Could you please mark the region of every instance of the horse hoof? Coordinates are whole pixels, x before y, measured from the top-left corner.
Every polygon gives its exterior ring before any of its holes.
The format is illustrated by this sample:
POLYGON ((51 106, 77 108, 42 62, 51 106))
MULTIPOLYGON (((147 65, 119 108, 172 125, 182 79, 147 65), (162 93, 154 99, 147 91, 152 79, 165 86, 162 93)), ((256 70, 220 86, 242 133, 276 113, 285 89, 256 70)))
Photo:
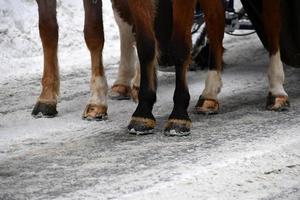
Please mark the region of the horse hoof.
POLYGON ((139 89, 141 89, 137 86, 133 86, 131 92, 131 96, 132 100, 136 103, 138 103, 138 99, 139 89))
POLYGON ((290 106, 290 102, 288 100, 288 96, 281 95, 279 96, 273 96, 270 92, 267 98, 267 100, 266 109, 272 111, 276 111, 280 112, 282 111, 286 111, 288 110, 290 106))
POLYGON ((102 105, 90 104, 88 104, 83 114, 83 118, 84 120, 93 121, 102 121, 107 119, 107 107, 102 105))
POLYGON ((197 114, 202 114, 206 115, 217 114, 219 111, 219 104, 217 100, 211 99, 204 99, 200 97, 195 107, 195 110, 197 114))
POLYGON ((131 95, 131 91, 130 87, 123 85, 117 84, 112 86, 109 94, 109 97, 114 100, 129 100, 131 98, 130 93, 131 95))
POLYGON ((51 118, 55 117, 58 113, 56 109, 56 103, 46 103, 38 101, 34 107, 32 112, 32 116, 34 116, 36 118, 40 118, 44 117, 47 118, 51 118))
POLYGON ((128 126, 128 130, 130 134, 141 135, 153 134, 154 126, 155 128, 156 123, 154 119, 143 118, 137 117, 132 117, 132 118, 128 126))
POLYGON ((164 131, 164 135, 169 136, 186 136, 190 134, 191 125, 191 121, 189 120, 183 120, 173 119, 169 119, 167 123, 164 131))

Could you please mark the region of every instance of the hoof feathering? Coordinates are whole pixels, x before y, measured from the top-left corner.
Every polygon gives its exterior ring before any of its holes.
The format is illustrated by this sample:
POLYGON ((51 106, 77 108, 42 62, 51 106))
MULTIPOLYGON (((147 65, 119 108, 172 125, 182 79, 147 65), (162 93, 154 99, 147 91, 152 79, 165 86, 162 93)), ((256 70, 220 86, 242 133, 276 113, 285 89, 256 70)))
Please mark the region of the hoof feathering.
POLYGON ((204 115, 217 114, 219 111, 219 104, 217 100, 211 99, 202 99, 201 96, 197 103, 195 107, 195 110, 197 114, 206 114, 204 115))
POLYGON ((190 134, 191 125, 191 121, 189 120, 183 120, 173 119, 169 119, 167 123, 165 128, 164 133, 167 136, 186 136, 190 134))
POLYGON ((102 105, 88 104, 90 105, 87 105, 83 115, 83 119, 90 121, 99 121, 106 120, 107 118, 107 107, 102 105))
POLYGON ((279 96, 274 96, 270 93, 267 98, 267 100, 266 109, 272 111, 287 111, 289 109, 290 105, 290 104, 288 100, 288 96, 281 95, 279 96))
POLYGON ((140 135, 144 135, 151 134, 153 133, 154 126, 155 128, 156 123, 154 119, 150 119, 137 117, 132 117, 132 118, 128 126, 128 130, 130 134, 140 135))
POLYGON ((50 118, 55 117, 58 113, 56 109, 56 103, 46 103, 38 101, 34 107, 32 112, 32 116, 34 116, 36 118, 43 118, 41 117, 50 118))
POLYGON ((109 97, 114 100, 129 100, 131 97, 131 88, 128 86, 117 84, 119 85, 115 85, 111 87, 111 90, 109 94, 109 97))

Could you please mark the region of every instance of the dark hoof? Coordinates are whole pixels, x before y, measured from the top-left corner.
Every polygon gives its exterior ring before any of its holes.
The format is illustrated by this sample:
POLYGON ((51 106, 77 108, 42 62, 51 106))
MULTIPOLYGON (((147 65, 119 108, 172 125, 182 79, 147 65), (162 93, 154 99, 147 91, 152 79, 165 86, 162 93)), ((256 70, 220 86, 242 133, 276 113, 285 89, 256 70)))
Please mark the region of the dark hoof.
POLYGON ((114 100, 129 100, 131 97, 131 88, 127 86, 118 84, 113 86, 112 86, 111 90, 109 94, 109 97, 114 100))
POLYGON ((217 100, 211 99, 205 99, 200 96, 200 97, 195 107, 195 111, 197 114, 201 114, 208 115, 217 114, 219 111, 219 104, 217 100))
POLYGON ((130 134, 141 135, 153 134, 153 131, 156 124, 155 120, 151 119, 142 118, 136 117, 132 117, 131 121, 128 126, 128 130, 130 134))
POLYGON ((164 131, 164 135, 169 136, 185 136, 190 135, 191 121, 189 120, 185 120, 169 119, 167 123, 164 131))
POLYGON ((36 118, 40 118, 44 117, 47 118, 51 118, 55 117, 58 113, 56 109, 56 104, 45 103, 41 102, 38 101, 34 107, 32 112, 32 116, 36 118))
POLYGON ((102 121, 107 119, 107 107, 102 105, 88 104, 90 105, 87 105, 83 115, 83 119, 85 120, 92 121, 102 121))
POLYGON ((288 99, 288 96, 281 95, 279 96, 273 96, 270 92, 267 98, 267 100, 266 109, 272 111, 276 111, 280 112, 283 111, 287 111, 289 109, 290 105, 290 103, 288 99))

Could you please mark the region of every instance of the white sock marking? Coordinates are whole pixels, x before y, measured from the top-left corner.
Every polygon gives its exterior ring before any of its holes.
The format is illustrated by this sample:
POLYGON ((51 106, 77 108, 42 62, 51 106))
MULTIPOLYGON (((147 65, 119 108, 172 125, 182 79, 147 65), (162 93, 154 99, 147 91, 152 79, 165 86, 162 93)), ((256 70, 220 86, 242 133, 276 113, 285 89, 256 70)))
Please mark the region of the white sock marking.
POLYGON ((215 71, 208 71, 207 78, 205 84, 205 88, 203 91, 201 96, 204 98, 208 99, 212 99, 217 100, 217 96, 220 92, 222 87, 222 83, 221 76, 220 72, 218 72, 214 70, 215 71))
POLYGON ((284 74, 283 65, 281 61, 280 54, 279 50, 276 54, 271 56, 270 58, 270 62, 268 68, 269 87, 269 91, 273 94, 272 95, 278 96, 276 95, 283 95, 287 96, 287 94, 284 89, 283 85, 285 76, 284 74))
POLYGON ((119 69, 118 73, 118 77, 114 84, 119 84, 129 86, 131 85, 131 81, 133 78, 135 74, 135 66, 137 61, 137 57, 136 52, 134 45, 135 44, 135 40, 134 36, 132 32, 132 26, 128 24, 122 19, 120 17, 117 11, 114 11, 114 16, 119 28, 120 38, 120 45, 121 55, 119 69))
POLYGON ((107 106, 107 95, 108 89, 107 82, 105 76, 102 77, 100 76, 96 77, 93 77, 91 81, 91 85, 90 87, 91 91, 91 95, 89 99, 89 104, 95 104, 100 105, 107 106))

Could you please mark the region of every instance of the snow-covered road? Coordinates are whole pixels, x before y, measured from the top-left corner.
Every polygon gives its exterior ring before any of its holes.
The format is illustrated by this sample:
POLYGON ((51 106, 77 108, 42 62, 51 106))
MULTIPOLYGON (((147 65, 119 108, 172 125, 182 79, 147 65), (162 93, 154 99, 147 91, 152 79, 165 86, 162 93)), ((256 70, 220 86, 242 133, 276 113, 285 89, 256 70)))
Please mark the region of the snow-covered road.
MULTIPOLYGON (((286 89, 289 94, 292 105, 290 111, 281 113, 265 111, 264 107, 267 93, 267 79, 266 75, 267 55, 255 35, 242 38, 225 37, 225 46, 228 50, 225 55, 226 66, 223 77, 224 86, 220 96, 221 108, 220 114, 212 116, 193 115, 193 107, 204 86, 205 72, 189 72, 189 83, 191 96, 190 113, 193 123, 192 134, 187 137, 166 137, 160 132, 172 108, 172 97, 174 86, 174 73, 159 73, 158 100, 154 108, 154 114, 157 118, 158 126, 154 135, 142 136, 129 135, 126 130, 129 119, 136 106, 132 101, 109 101, 109 120, 102 122, 88 122, 80 119, 89 94, 89 82, 90 72, 88 55, 80 36, 74 36, 74 45, 68 43, 71 39, 61 45, 61 96, 58 109, 59 113, 58 117, 51 119, 33 119, 30 114, 40 90, 40 69, 41 63, 40 50, 28 50, 35 52, 35 56, 25 58, 15 54, 12 47, 8 45, 9 41, 1 41, 0 46, 9 50, 0 55, 1 60, 0 91, 0 200, 23 199, 128 199, 132 200, 155 199, 263 199, 270 200, 283 199, 300 200, 300 71, 286 66, 286 89), (13 73, 21 65, 20 71, 13 73)), ((118 36, 113 19, 106 21, 106 47, 103 57, 110 86, 117 75, 118 51, 118 36)), ((68 16, 80 9, 69 0, 60 1, 59 9, 69 11, 68 16)), ((104 12, 107 19, 112 17, 109 3, 104 3, 104 12)), ((16 0, 25 7, 34 5, 34 1, 16 0)), ((38 41, 37 33, 31 33, 33 41, 38 41)), ((61 15, 62 23, 67 21, 67 16, 61 15)), ((71 35, 62 35, 63 40, 71 35)), ((0 0, 0 4, 4 5, 5 0, 0 0)), ((27 46, 35 44, 27 41, 27 46)))

